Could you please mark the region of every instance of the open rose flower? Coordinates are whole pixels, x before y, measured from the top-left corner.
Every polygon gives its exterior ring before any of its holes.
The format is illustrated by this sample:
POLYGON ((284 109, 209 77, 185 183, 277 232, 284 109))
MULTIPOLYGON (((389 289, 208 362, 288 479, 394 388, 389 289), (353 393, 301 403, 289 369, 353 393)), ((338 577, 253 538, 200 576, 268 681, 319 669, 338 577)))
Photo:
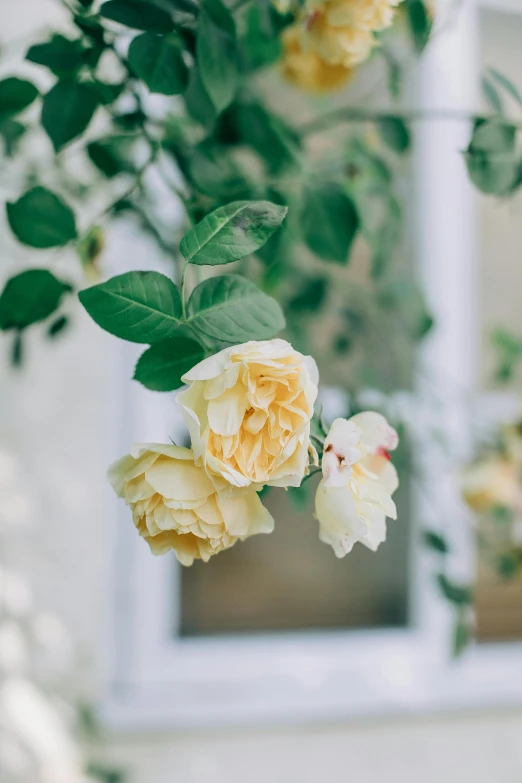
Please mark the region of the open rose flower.
POLYGON ((227 492, 227 485, 234 487, 262 486, 268 484, 285 487, 298 486, 308 469, 310 442, 310 422, 317 393, 318 374, 314 360, 295 351, 289 343, 279 338, 268 341, 254 341, 228 348, 199 363, 182 378, 190 387, 177 396, 190 433, 196 464, 203 467, 221 492, 227 492))
POLYGON ((335 420, 326 439, 322 464, 323 477, 317 490, 316 499, 316 513, 319 523, 319 539, 332 547, 337 557, 344 557, 358 541, 374 551, 386 539, 386 517, 396 518, 396 508, 391 496, 398 487, 398 478, 388 453, 398 446, 398 435, 381 414, 366 411, 350 418, 335 420))
POLYGON ((159 444, 141 444, 133 447, 130 454, 115 462, 109 470, 109 479, 116 492, 131 507, 134 521, 139 533, 146 540, 154 554, 162 554, 173 549, 179 561, 188 567, 196 559, 208 561, 211 556, 254 534, 273 532, 274 521, 253 489, 239 491, 227 498, 220 497, 213 484, 203 470, 195 465, 192 450, 173 445, 159 444))
POLYGON ((323 60, 331 65, 341 65, 347 68, 352 68, 360 64, 368 58, 376 42, 373 33, 387 27, 392 23, 395 7, 400 0, 307 0, 305 5, 304 28, 304 48, 314 50, 323 60))
POLYGON ((340 65, 331 65, 324 60, 312 49, 304 50, 300 26, 294 25, 283 32, 283 39, 284 53, 282 61, 282 73, 286 80, 296 86, 311 92, 326 92, 340 88, 346 84, 352 76, 352 70, 340 65))
POLYGON ((485 459, 470 466, 463 472, 462 485, 464 497, 469 506, 476 511, 487 511, 496 506, 501 506, 513 509, 522 514, 522 485, 520 471, 518 465, 511 459, 499 455, 485 459))

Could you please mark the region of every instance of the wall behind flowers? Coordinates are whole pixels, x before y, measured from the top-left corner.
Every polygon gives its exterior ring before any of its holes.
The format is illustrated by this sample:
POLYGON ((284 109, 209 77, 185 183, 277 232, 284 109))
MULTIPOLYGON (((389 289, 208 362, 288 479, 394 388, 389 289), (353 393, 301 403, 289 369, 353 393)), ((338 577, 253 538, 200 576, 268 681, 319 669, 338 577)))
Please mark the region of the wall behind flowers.
MULTIPOLYGON (((29 568, 41 601, 61 615, 76 637, 79 653, 78 673, 79 687, 89 699, 100 693, 99 647, 106 595, 109 554, 107 550, 104 509, 105 483, 100 466, 107 464, 111 410, 107 397, 111 338, 90 328, 87 318, 76 308, 74 314, 74 340, 57 341, 49 352, 37 351, 28 341, 28 361, 21 375, 6 374, 7 361, 2 362, 0 433, 21 460, 28 481, 36 486, 45 522, 35 533, 28 550, 34 564, 29 568)), ((307 783, 327 774, 332 780, 344 780, 348 775, 372 783, 383 778, 399 782, 461 780, 464 772, 472 781, 517 783, 521 774, 520 738, 522 734, 522 716, 487 714, 345 725, 193 733, 181 732, 140 733, 136 736, 104 738, 93 748, 93 755, 101 761, 128 770, 131 783, 178 781, 266 781, 307 783)), ((38 27, 56 13, 56 4, 50 1, 22 0, 9 10, 13 36, 26 36, 28 19, 38 27)), ((151 252, 148 244, 138 245, 136 236, 120 235, 108 241, 137 253, 151 252)), ((11 242, 2 248, 8 275, 17 266, 11 242)), ((496 239, 496 248, 501 256, 502 240, 496 239)), ((10 347, 5 340, 3 347, 6 359, 10 347)), ((43 339, 41 333, 32 336, 35 341, 43 339)))

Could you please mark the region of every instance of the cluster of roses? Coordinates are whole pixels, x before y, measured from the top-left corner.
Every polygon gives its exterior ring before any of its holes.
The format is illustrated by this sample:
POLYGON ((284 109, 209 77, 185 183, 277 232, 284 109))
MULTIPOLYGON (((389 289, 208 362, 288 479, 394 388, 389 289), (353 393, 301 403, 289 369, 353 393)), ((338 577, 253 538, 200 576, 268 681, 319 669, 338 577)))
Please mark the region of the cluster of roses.
POLYGON ((298 86, 311 91, 324 91, 339 88, 349 79, 354 69, 368 58, 377 42, 375 34, 393 23, 394 11, 400 0, 305 0, 304 7, 295 24, 285 30, 283 39, 285 51, 283 62, 283 71, 286 78, 298 86))
MULTIPOLYGON (((182 378, 189 387, 177 396, 191 437, 192 449, 162 444, 139 444, 109 469, 109 478, 116 492, 131 506, 135 526, 157 555, 173 549, 182 565, 191 565, 196 558, 206 561, 213 555, 254 534, 273 532, 274 521, 257 494, 265 486, 298 487, 310 471, 309 463, 318 464, 318 456, 309 434, 318 388, 318 371, 314 360, 295 351, 287 341, 276 339, 268 341, 254 341, 227 348, 199 363, 182 378)), ((396 510, 391 496, 399 484, 388 454, 398 443, 397 434, 382 415, 365 411, 349 419, 335 420, 325 441, 322 461, 323 477, 317 490, 316 505, 321 540, 331 545, 339 558, 347 554, 358 540, 373 550, 386 538, 386 516, 395 518, 396 510)))

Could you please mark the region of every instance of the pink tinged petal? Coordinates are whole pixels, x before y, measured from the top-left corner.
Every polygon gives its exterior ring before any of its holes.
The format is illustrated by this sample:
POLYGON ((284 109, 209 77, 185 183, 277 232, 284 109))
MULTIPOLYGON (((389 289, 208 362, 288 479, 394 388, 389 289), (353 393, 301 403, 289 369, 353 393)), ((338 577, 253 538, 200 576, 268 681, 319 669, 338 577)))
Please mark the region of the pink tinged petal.
POLYGON ((363 459, 360 465, 372 473, 380 482, 387 492, 391 495, 396 491, 399 485, 399 480, 397 472, 393 464, 387 458, 377 455, 371 455, 363 459))
POLYGON ((393 451, 397 446, 399 441, 397 433, 384 416, 376 412, 367 411, 354 415, 349 421, 354 423, 361 429, 361 439, 367 449, 372 453, 376 452, 379 448, 383 448, 388 451, 393 451))
POLYGON ((157 492, 167 498, 191 501, 204 499, 214 492, 213 485, 202 469, 191 463, 174 460, 160 459, 146 472, 146 479, 157 492))
POLYGON ((237 433, 240 428, 247 409, 247 398, 243 386, 239 385, 224 392, 219 398, 211 400, 208 405, 208 417, 209 425, 212 431, 225 436, 231 436, 237 433))
POLYGON ((339 418, 333 421, 325 442, 325 447, 331 444, 336 450, 339 449, 344 451, 348 451, 359 444, 361 436, 361 431, 353 417, 350 420, 339 418))
POLYGON ((352 422, 345 419, 335 419, 332 425, 325 442, 322 464, 323 475, 326 486, 337 487, 343 486, 350 480, 352 473, 351 466, 357 463, 361 457, 361 451, 359 447, 360 435, 360 429, 352 422))
POLYGON ((348 463, 340 463, 339 458, 333 451, 323 454, 322 463, 322 470, 325 487, 341 487, 346 485, 352 476, 353 470, 352 465, 348 463))

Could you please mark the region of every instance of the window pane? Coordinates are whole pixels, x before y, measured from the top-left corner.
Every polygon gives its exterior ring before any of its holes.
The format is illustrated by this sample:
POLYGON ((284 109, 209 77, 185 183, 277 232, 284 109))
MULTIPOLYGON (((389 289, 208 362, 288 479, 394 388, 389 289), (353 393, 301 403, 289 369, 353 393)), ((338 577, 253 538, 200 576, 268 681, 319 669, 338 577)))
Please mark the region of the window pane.
MULTIPOLYGON (((318 522, 313 519, 311 506, 299 511, 293 506, 288 494, 282 490, 272 490, 264 500, 276 519, 276 531, 268 536, 255 536, 214 558, 207 565, 197 561, 192 567, 182 569, 182 601, 181 634, 189 635, 306 629, 389 627, 405 625, 407 621, 408 521, 404 500, 408 490, 404 485, 397 497, 399 508, 399 520, 389 522, 387 542, 375 554, 359 544, 345 559, 338 560, 330 548, 318 540, 318 522)), ((316 478, 308 481, 311 501, 315 493, 316 478)))

